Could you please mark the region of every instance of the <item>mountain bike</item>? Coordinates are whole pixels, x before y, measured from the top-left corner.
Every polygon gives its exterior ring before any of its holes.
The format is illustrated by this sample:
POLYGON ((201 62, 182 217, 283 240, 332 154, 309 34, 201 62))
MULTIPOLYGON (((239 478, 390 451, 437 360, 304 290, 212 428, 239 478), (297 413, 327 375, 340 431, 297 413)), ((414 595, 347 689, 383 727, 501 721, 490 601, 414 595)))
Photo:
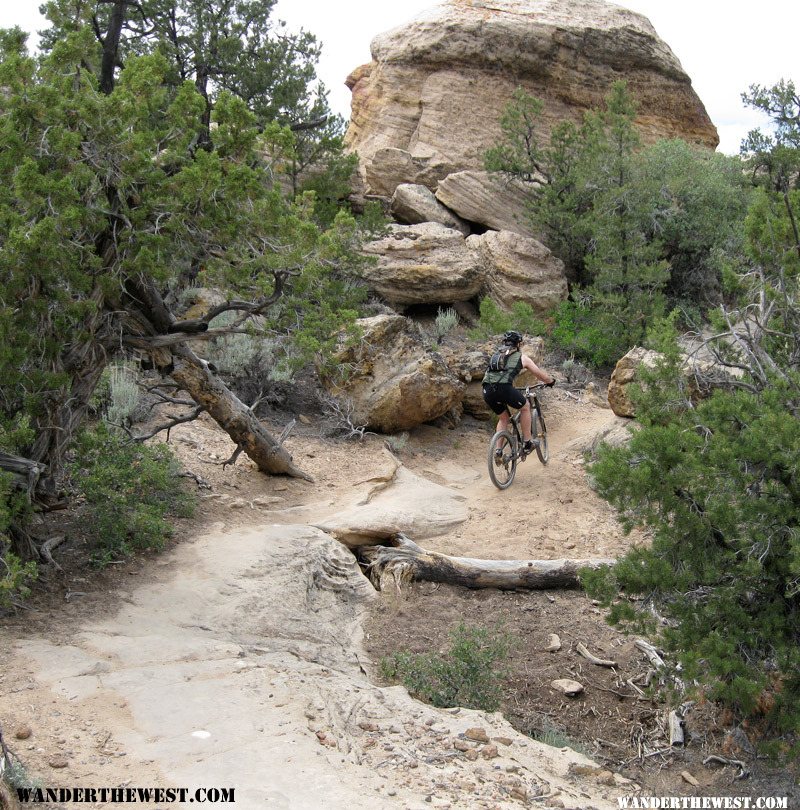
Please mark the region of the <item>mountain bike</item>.
MULTIPOLYGON (((493 435, 489 445, 488 460, 489 475, 494 485, 502 490, 508 488, 513 482, 518 462, 526 459, 529 454, 525 452, 520 423, 520 410, 510 418, 507 430, 499 431, 493 435)), ((541 388, 545 387, 544 382, 524 388, 524 395, 531 407, 531 426, 534 449, 541 463, 547 464, 549 457, 546 426, 542 411, 541 403, 536 392, 541 388)))

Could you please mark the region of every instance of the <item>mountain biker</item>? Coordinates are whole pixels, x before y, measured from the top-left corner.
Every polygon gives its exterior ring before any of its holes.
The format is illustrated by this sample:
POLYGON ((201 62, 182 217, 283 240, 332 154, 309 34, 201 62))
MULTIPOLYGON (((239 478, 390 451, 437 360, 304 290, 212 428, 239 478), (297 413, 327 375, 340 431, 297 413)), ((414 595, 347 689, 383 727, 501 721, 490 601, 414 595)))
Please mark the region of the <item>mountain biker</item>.
MULTIPOLYGON (((499 416, 497 430, 502 431, 507 429, 510 416, 508 405, 520 410, 520 424, 523 436, 523 451, 530 454, 534 447, 531 435, 532 416, 529 403, 522 392, 513 386, 513 381, 523 368, 527 369, 548 386, 552 387, 555 383, 555 378, 537 366, 530 357, 522 353, 521 348, 523 337, 518 331, 510 330, 503 334, 503 345, 505 349, 505 368, 495 371, 488 369, 483 378, 482 387, 484 401, 493 412, 499 416)), ((498 455, 503 451, 497 449, 498 455)))

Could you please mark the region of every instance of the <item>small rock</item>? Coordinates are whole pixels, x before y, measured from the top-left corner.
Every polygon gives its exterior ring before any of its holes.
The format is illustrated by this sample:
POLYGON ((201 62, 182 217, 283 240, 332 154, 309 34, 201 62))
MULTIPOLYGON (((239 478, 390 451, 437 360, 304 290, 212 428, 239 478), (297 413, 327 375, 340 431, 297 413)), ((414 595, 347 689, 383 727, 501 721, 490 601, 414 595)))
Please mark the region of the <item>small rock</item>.
POLYGON ((29 739, 32 735, 32 730, 29 725, 25 724, 20 726, 15 730, 14 735, 15 739, 20 740, 25 740, 29 739))
POLYGON ((558 651, 562 648, 562 644, 560 638, 557 634, 550 634, 548 637, 548 644, 545 649, 549 652, 554 652, 558 651))
POLYGON ((453 742, 453 747, 457 750, 464 752, 468 751, 473 749, 473 745, 469 742, 465 740, 457 739, 453 742))
POLYGON ((490 759, 497 758, 499 754, 497 746, 493 744, 489 744, 484 746, 481 751, 481 756, 485 759, 489 760, 490 759))
POLYGON ((528 799, 528 792, 524 786, 516 786, 511 789, 511 797, 523 803, 527 803, 528 799))
POLYGON ((509 738, 500 736, 502 737, 496 737, 492 738, 493 741, 501 744, 505 746, 512 746, 513 740, 509 738))
POLYGON ((476 749, 472 749, 463 753, 465 758, 470 761, 476 761, 478 758, 478 753, 476 749))
POLYGON ((49 766, 54 769, 62 769, 68 767, 68 760, 64 757, 60 755, 55 755, 48 760, 49 766))
POLYGON ((611 786, 615 785, 615 780, 614 773, 608 770, 600 770, 595 776, 595 780, 601 784, 611 786))
POLYGON ((276 496, 260 496, 252 500, 252 505, 255 507, 267 507, 284 502, 284 499, 276 496))
POLYGON ((591 776, 595 777, 602 771, 599 767, 591 765, 584 765, 576 763, 571 763, 568 770, 570 774, 581 776, 591 776))
POLYGON ((230 509, 241 509, 245 508, 249 505, 245 499, 237 498, 230 501, 228 505, 230 509))
POLYGON ((306 425, 310 425, 312 424, 312 420, 308 417, 303 414, 299 414, 297 418, 302 424, 306 425))
POLYGON ((358 723, 358 727, 365 731, 375 732, 380 730, 379 725, 373 722, 369 721, 362 721, 358 723))
POLYGON ((320 743, 328 747, 336 747, 337 745, 336 741, 328 736, 326 732, 322 730, 318 730, 320 731, 316 731, 316 735, 320 743))
POLYGON ((583 685, 576 681, 569 679, 556 679, 551 682, 551 687, 570 697, 578 695, 584 691, 583 685))
POLYGON ((699 786, 699 781, 689 772, 685 770, 681 772, 682 779, 691 785, 696 787, 699 786))
POLYGON ((489 742, 489 738, 487 732, 481 727, 473 727, 467 729, 464 733, 464 737, 467 739, 485 743, 489 742))

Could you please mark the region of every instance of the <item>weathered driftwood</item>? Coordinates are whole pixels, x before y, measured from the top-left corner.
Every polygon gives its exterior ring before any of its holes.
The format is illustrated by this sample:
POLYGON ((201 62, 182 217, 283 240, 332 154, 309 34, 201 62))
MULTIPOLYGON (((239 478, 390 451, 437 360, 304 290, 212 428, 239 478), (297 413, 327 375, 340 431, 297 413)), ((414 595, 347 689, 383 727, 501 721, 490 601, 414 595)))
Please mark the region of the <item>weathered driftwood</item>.
POLYGON ((570 560, 490 560, 449 556, 423 549, 403 534, 397 534, 390 545, 366 546, 359 548, 359 553, 368 570, 373 583, 380 591, 392 586, 399 589, 401 585, 415 579, 459 585, 470 588, 493 588, 503 590, 526 589, 575 588, 579 586, 578 570, 585 567, 594 568, 612 564, 614 560, 604 559, 570 560))

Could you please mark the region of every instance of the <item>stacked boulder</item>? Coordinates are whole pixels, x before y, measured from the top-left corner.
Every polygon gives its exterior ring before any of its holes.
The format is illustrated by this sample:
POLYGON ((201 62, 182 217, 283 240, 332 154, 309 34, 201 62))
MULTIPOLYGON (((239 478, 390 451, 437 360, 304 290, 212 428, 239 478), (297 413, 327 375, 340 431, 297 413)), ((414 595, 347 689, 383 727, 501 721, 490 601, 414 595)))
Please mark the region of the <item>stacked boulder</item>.
MULTIPOLYGON (((446 307, 489 297, 504 311, 521 301, 541 315, 550 312, 569 294, 564 265, 542 242, 529 217, 530 199, 545 178, 525 182, 483 170, 483 155, 501 139, 500 119, 518 86, 544 102, 537 137, 545 143, 554 124, 566 120, 579 122, 587 110, 600 108, 614 81, 624 77, 639 109, 636 123, 645 143, 672 136, 712 149, 719 143, 716 131, 676 57, 643 16, 599 0, 449 0, 413 21, 376 37, 372 43, 372 62, 353 71, 346 81, 352 92, 352 112, 345 143, 359 157, 356 200, 381 199, 395 220, 385 235, 364 248, 376 261, 363 274, 371 291, 401 314, 411 306, 446 307)), ((452 410, 459 389, 463 400, 467 380, 455 370, 445 385, 436 363, 427 370, 447 394, 439 398, 435 414, 418 412, 423 422, 452 410)), ((397 429, 397 422, 372 415, 370 425, 383 430, 397 429)), ((369 396, 383 397, 378 387, 369 396)))

